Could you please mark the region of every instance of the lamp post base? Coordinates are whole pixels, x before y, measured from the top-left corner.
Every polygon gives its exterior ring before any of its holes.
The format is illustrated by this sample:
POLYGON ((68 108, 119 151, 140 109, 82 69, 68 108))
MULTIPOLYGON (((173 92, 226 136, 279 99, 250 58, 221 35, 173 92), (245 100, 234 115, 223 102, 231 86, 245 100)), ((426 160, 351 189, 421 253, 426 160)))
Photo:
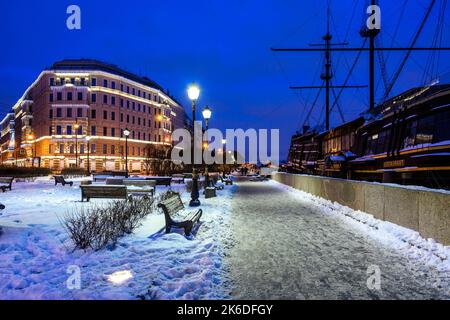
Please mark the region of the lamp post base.
POLYGON ((193 200, 195 199, 191 199, 190 203, 189 201, 189 206, 192 207, 197 207, 201 205, 200 201, 199 199, 193 200))

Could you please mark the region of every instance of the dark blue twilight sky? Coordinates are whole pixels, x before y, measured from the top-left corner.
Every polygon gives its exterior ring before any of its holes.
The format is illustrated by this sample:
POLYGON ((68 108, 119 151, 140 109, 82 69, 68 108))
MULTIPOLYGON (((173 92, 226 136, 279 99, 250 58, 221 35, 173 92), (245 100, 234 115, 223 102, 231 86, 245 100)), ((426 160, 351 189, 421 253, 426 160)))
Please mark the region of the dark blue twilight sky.
MULTIPOLYGON (((112 63, 132 72, 152 78, 170 91, 185 107, 189 106, 185 90, 190 81, 196 81, 203 88, 199 105, 209 104, 214 110, 211 126, 222 128, 279 128, 281 132, 281 158, 286 158, 290 135, 300 127, 315 96, 314 92, 294 92, 288 89, 288 85, 304 85, 319 84, 317 75, 321 68, 321 54, 273 53, 268 49, 272 46, 302 46, 319 41, 325 29, 325 16, 326 0, 241 0, 237 1, 201 0, 180 1, 170 0, 88 1, 84 0, 32 1, 15 0, 0 2, 0 33, 2 45, 0 51, 0 111, 3 116, 43 68, 62 58, 93 58, 112 63), (82 31, 69 31, 66 27, 66 7, 71 4, 80 5, 82 13, 82 31)), ((390 1, 381 0, 383 45, 408 45, 430 0, 390 1)), ((352 46, 360 46, 362 42, 358 32, 365 18, 363 9, 367 2, 363 0, 331 1, 333 15, 332 26, 335 40, 347 39, 352 46)), ((413 53, 394 89, 395 93, 423 83, 423 75, 429 54, 413 53)), ((347 91, 340 100, 345 119, 349 120, 367 107, 368 94, 367 89, 347 91)), ((442 0, 438 0, 417 45, 431 46, 442 0)), ((337 84, 342 83, 355 56, 352 52, 333 56, 337 84)), ((350 82, 354 84, 367 84, 367 56, 363 55, 350 82)), ((392 76, 403 55, 396 53, 388 56, 388 77, 392 76)), ((444 25, 443 45, 450 46, 450 13, 447 7, 444 25)), ((439 71, 431 74, 450 73, 450 52, 441 56, 439 71)), ((311 117, 311 125, 323 120, 323 95, 311 117)), ((332 126, 341 122, 338 112, 333 112, 332 126)), ((382 96, 381 82, 376 95, 382 96)))

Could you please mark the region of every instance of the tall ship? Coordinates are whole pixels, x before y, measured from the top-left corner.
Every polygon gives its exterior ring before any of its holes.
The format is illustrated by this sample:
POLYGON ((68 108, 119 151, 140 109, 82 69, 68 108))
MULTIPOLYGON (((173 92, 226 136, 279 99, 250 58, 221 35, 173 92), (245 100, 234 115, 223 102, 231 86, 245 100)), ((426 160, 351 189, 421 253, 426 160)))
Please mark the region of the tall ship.
MULTIPOLYGON (((443 27, 445 20, 446 1, 431 0, 427 7, 409 46, 405 48, 383 48, 377 39, 382 29, 370 29, 366 26, 359 31, 364 40, 363 46, 355 51, 369 53, 369 108, 361 110, 360 115, 331 128, 329 119, 331 110, 336 104, 339 94, 331 101, 329 92, 335 88, 350 90, 361 86, 348 85, 347 80, 343 84, 335 85, 330 82, 332 77, 331 54, 348 43, 333 44, 328 22, 323 45, 317 51, 322 51, 325 56, 324 71, 321 76, 324 85, 315 87, 291 87, 291 89, 309 89, 326 90, 325 101, 325 122, 312 126, 305 121, 303 128, 292 136, 287 161, 283 169, 290 172, 369 181, 423 186, 450 190, 450 84, 437 77, 420 86, 413 87, 402 93, 391 96, 391 92, 413 51, 418 50, 429 52, 434 64, 439 64, 439 55, 448 49, 441 46, 441 40, 445 37, 443 27), (402 51, 403 59, 390 80, 388 78, 383 52, 394 51, 402 51), (433 37, 431 47, 417 47, 417 41, 427 22, 436 23, 436 31, 433 37), (379 72, 384 81, 384 93, 379 103, 375 102, 375 72, 379 72), (432 10, 438 11, 437 15, 432 16, 432 10), (377 57, 379 68, 375 68, 377 57)), ((313 51, 313 49, 278 49, 273 51, 313 51)), ((378 1, 372 1, 367 5, 378 6, 378 1)), ((328 8, 327 16, 329 21, 330 12, 328 8)))

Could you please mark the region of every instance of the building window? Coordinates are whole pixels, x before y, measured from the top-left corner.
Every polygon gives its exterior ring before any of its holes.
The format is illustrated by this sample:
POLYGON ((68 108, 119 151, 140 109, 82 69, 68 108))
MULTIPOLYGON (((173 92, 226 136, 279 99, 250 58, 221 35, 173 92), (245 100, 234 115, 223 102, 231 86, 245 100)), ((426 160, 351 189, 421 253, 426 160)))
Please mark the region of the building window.
POLYGON ((116 85, 114 81, 112 81, 111 84, 111 88, 114 89, 116 88, 116 85))
POLYGON ((107 136, 107 127, 103 127, 103 136, 107 136))
POLYGON ((130 107, 130 103, 127 99, 127 109, 131 108, 130 107))
POLYGON ((67 111, 67 117, 70 118, 72 117, 72 108, 68 108, 67 111))
POLYGON ((94 135, 95 137, 96 133, 96 126, 91 126, 91 135, 94 135))
POLYGON ((96 103, 96 94, 92 94, 91 97, 91 99, 92 103, 96 103))
POLYGON ((147 112, 146 111, 146 107, 147 106, 143 105, 143 113, 147 112))
POLYGON ((49 96, 49 101, 52 102, 53 102, 54 98, 53 93, 50 93, 49 96))
POLYGON ((110 131, 111 129, 111 137, 115 137, 115 128, 111 128, 110 131))
POLYGON ((103 81, 103 87, 107 88, 108 86, 108 82, 105 78, 103 81))
POLYGON ((96 86, 97 84, 97 79, 96 78, 92 78, 91 80, 91 84, 92 86, 96 86))
POLYGON ((96 144, 91 144, 91 153, 96 153, 96 144))
POLYGON ((84 144, 80 144, 80 154, 84 154, 84 144))
POLYGON ((124 91, 124 87, 122 83, 120 86, 120 91, 124 92, 122 91, 124 91))
POLYGON ((126 118, 126 122, 129 123, 130 119, 129 115, 127 114, 126 118))
POLYGON ((130 89, 128 85, 127 87, 127 90, 126 90, 128 94, 130 91, 130 89))
POLYGON ((122 99, 120 99, 120 107, 122 107, 123 109, 124 104, 124 100, 122 99))
POLYGON ((62 128, 59 124, 57 127, 56 125, 56 131, 57 135, 62 135, 62 128))
POLYGON ((50 109, 49 112, 49 118, 52 119, 53 117, 53 109, 50 109))
POLYGON ((49 135, 51 136, 53 133, 52 126, 49 126, 49 135))
POLYGON ((107 120, 107 112, 105 109, 103 112, 103 119, 106 120, 107 120))
POLYGON ((132 124, 135 124, 135 116, 132 116, 132 124))
POLYGON ((83 131, 83 129, 81 125, 78 127, 77 133, 78 135, 82 135, 83 131))
POLYGON ((139 102, 138 104, 138 112, 142 111, 141 110, 141 106, 139 102))
POLYGON ((96 119, 96 111, 97 110, 93 109, 91 111, 91 117, 92 119, 96 119))
POLYGON ((61 92, 57 92, 57 100, 60 101, 62 100, 62 93, 61 92))
POLYGON ((53 153, 53 145, 51 144, 49 144, 48 149, 48 153, 51 154, 53 153))
POLYGON ((111 148, 111 154, 114 155, 115 153, 115 145, 111 145, 110 150, 111 148))
POLYGON ((146 99, 146 92, 143 92, 143 98, 146 99))
POLYGON ((69 152, 71 154, 75 153, 74 145, 70 145, 69 152))
POLYGON ((64 144, 60 144, 59 147, 59 153, 62 153, 60 154, 64 153, 64 144))
POLYGON ((111 98, 111 105, 113 105, 114 107, 115 103, 115 98, 113 95, 111 98))
POLYGON ((57 108, 57 117, 60 118, 62 117, 62 109, 61 108, 57 108))
POLYGON ((135 95, 135 88, 132 88, 132 95, 135 95))
POLYGON ((106 155, 107 153, 107 145, 105 144, 103 144, 103 154, 106 155))
POLYGON ((103 95, 103 103, 106 104, 107 104, 107 95, 103 95))
POLYGON ((77 117, 82 117, 83 115, 83 109, 81 108, 77 108, 77 117))
POLYGON ((77 95, 78 101, 84 100, 83 99, 83 93, 82 92, 78 92, 77 95))
POLYGON ((84 86, 86 82, 85 79, 86 78, 81 78, 80 81, 80 85, 84 86))
POLYGON ((54 78, 52 78, 54 77, 50 78, 50 86, 54 86, 54 78))
POLYGON ((68 101, 72 101, 72 92, 67 92, 67 99, 68 101))
POLYGON ((140 127, 141 123, 141 118, 138 117, 138 124, 140 127))
POLYGON ((115 121, 115 112, 111 112, 111 120, 115 121))
POLYGON ((68 135, 72 135, 72 126, 70 125, 69 124, 66 128, 66 134, 68 135))
POLYGON ((133 100, 132 105, 132 110, 135 110, 135 103, 133 100))

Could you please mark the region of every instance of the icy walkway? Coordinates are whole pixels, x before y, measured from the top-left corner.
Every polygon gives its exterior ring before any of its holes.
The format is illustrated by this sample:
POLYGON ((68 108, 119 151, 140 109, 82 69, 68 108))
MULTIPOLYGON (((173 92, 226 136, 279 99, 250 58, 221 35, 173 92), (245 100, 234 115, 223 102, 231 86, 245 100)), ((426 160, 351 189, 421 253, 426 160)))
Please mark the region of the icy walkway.
POLYGON ((240 299, 443 299, 449 299, 448 284, 439 280, 440 275, 435 267, 425 264, 419 259, 411 259, 399 248, 387 245, 370 236, 362 229, 335 215, 327 213, 323 206, 317 204, 313 197, 299 191, 289 190, 284 186, 275 182, 253 182, 245 181, 240 183, 233 200, 233 211, 231 221, 235 239, 235 245, 228 254, 233 286, 232 297, 240 299), (381 290, 370 290, 367 285, 367 271, 370 265, 377 265, 381 272, 381 290))

